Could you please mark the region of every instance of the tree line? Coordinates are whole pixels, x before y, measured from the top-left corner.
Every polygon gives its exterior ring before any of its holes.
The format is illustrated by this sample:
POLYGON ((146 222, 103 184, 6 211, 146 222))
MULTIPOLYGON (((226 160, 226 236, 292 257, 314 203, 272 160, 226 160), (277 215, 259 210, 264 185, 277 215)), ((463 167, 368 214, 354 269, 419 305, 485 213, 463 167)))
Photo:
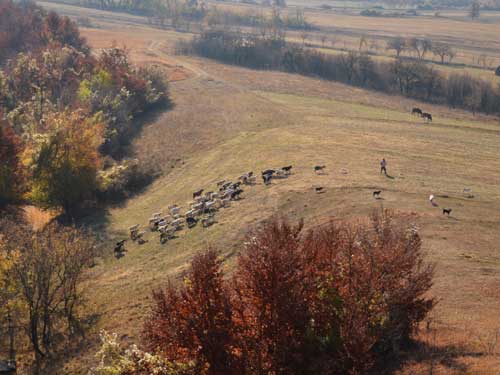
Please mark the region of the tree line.
POLYGON ((476 112, 495 114, 500 113, 500 91, 489 82, 474 78, 466 74, 451 74, 447 76, 421 61, 430 47, 425 43, 418 41, 417 46, 420 58, 416 59, 397 58, 394 62, 378 62, 362 51, 353 51, 335 55, 327 55, 316 51, 308 50, 304 46, 286 42, 283 35, 278 33, 259 36, 224 30, 209 30, 194 38, 189 42, 180 42, 177 49, 182 53, 191 53, 229 63, 256 69, 274 69, 311 76, 394 94, 399 94, 419 100, 448 105, 454 108, 461 108, 476 112))
POLYGON ((96 55, 92 53, 73 22, 52 12, 48 13, 31 4, 18 4, 8 0, 0 6, 0 19, 8 20, 12 25, 24 25, 26 33, 19 32, 18 27, 6 28, 1 34, 6 48, 0 69, 0 158, 0 206, 16 200, 28 200, 47 207, 59 207, 72 216, 83 201, 120 195, 131 189, 148 176, 136 161, 124 160, 125 148, 136 129, 136 118, 159 104, 168 104, 168 89, 164 70, 154 66, 138 68, 129 63, 126 51, 115 47, 105 49, 96 55))
POLYGON ((412 336, 436 302, 426 294, 432 285, 433 267, 424 262, 420 238, 417 231, 388 212, 373 214, 370 220, 358 224, 330 223, 304 232, 302 222, 295 226, 283 221, 273 219, 248 236, 231 276, 225 276, 222 259, 217 251, 210 249, 195 256, 180 286, 169 284, 165 289, 154 291, 152 310, 144 324, 143 345, 149 354, 135 348, 123 352, 114 335, 103 334, 103 346, 99 354, 100 361, 93 374, 144 375, 153 373, 163 375, 186 374, 196 375, 267 374, 285 375, 330 374, 361 374, 375 369, 392 355, 398 354, 410 344, 412 336))

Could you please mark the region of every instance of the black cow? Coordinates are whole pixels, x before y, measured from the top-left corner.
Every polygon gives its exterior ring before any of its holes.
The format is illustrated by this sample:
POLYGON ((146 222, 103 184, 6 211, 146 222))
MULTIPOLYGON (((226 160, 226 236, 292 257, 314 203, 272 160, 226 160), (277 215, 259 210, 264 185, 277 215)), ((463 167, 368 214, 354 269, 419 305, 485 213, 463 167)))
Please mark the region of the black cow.
POLYGON ((429 113, 424 112, 423 114, 422 112, 422 118, 423 118, 428 121, 432 122, 432 115, 429 113))
POLYGON ((412 109, 412 115, 419 114, 417 115, 422 116, 423 112, 420 108, 415 107, 415 108, 412 109))

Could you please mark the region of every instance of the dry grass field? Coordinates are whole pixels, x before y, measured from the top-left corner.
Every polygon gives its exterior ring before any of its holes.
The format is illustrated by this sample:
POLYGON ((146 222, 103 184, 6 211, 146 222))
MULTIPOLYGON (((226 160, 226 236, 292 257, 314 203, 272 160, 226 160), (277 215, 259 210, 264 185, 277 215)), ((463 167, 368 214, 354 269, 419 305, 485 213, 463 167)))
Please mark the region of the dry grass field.
MULTIPOLYGON (((500 302, 500 158, 500 124, 498 119, 416 102, 310 78, 276 72, 264 72, 223 65, 207 60, 173 55, 173 42, 189 35, 149 28, 131 18, 124 24, 96 11, 51 5, 58 10, 87 13, 98 28, 82 29, 92 47, 101 48, 113 44, 126 45, 133 60, 140 64, 153 62, 163 64, 170 71, 173 108, 145 126, 133 145, 135 156, 155 161, 162 174, 152 185, 123 204, 91 218, 90 223, 107 243, 127 237, 128 226, 136 224, 146 227, 152 212, 165 211, 168 205, 175 203, 185 207, 194 189, 213 189, 217 180, 237 177, 242 173, 293 164, 294 172, 289 178, 245 188, 243 199, 217 214, 217 224, 205 229, 200 226, 179 232, 178 237, 161 246, 157 233, 147 232, 144 246, 128 243, 126 256, 118 260, 111 256, 111 247, 93 270, 87 289, 92 308, 101 314, 94 334, 100 329, 117 332, 124 341, 139 342, 143 316, 148 312, 150 290, 162 287, 169 280, 178 280, 193 254, 209 245, 219 248, 227 258, 227 269, 230 273, 234 253, 240 250, 243 238, 250 228, 273 215, 283 215, 293 221, 304 218, 308 226, 328 219, 361 218, 378 209, 387 208, 405 215, 420 228, 429 261, 437 264, 435 285, 432 292, 439 300, 428 329, 422 330, 420 339, 429 343, 428 349, 410 357, 397 374, 500 374, 500 344, 496 340, 500 302), (427 124, 409 114, 411 107, 418 104, 433 114, 434 122, 427 124), (390 178, 380 175, 378 163, 383 156, 387 159, 390 178), (312 167, 317 164, 327 164, 327 174, 321 176, 313 174, 312 167), (439 208, 433 208, 428 201, 429 194, 436 195, 439 208), (474 199, 466 198, 463 193, 465 186, 473 189, 474 199), (382 200, 373 200, 371 192, 382 189, 382 200), (441 214, 442 207, 454 209, 449 219, 441 214), (326 194, 316 194, 312 189, 317 186, 325 186, 326 194)), ((385 32, 397 25, 367 23, 364 27, 385 32)), ((469 34, 472 38, 492 38, 492 34, 479 27, 469 34)), ((90 364, 95 346, 90 346, 83 361, 90 364)), ((349 27, 364 24, 353 20, 349 27)))

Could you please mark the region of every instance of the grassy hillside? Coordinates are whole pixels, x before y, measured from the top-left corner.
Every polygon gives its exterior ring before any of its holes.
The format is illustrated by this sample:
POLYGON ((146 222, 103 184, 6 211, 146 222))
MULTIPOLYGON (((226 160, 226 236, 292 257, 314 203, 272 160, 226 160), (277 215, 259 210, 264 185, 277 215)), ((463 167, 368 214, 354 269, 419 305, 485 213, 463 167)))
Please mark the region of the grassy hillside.
POLYGON ((428 369, 437 357, 449 359, 438 365, 447 373, 489 373, 499 365, 498 348, 493 343, 500 303, 500 258, 496 244, 500 242, 500 161, 498 157, 500 125, 497 119, 414 102, 406 99, 382 95, 338 84, 276 72, 261 72, 221 65, 210 61, 171 55, 173 41, 187 35, 153 29, 131 23, 126 26, 94 20, 101 29, 83 29, 91 45, 98 48, 114 42, 127 45, 134 61, 162 63, 178 76, 170 85, 174 108, 145 127, 133 146, 137 157, 148 159, 161 169, 163 175, 146 190, 119 206, 91 218, 90 222, 107 242, 106 257, 94 268, 88 285, 89 299, 101 314, 96 331, 102 328, 120 333, 123 339, 138 341, 143 317, 148 308, 151 289, 162 287, 168 279, 178 280, 192 255, 209 244, 221 249, 228 258, 226 264, 230 272, 234 252, 239 250, 246 231, 271 215, 285 215, 293 220, 305 218, 307 226, 331 218, 360 218, 381 207, 395 209, 420 226, 429 260, 437 262, 437 277, 433 292, 440 301, 429 332, 422 332, 422 338, 438 347, 435 354, 423 353, 418 365, 409 364, 403 372, 410 373, 412 369, 428 369), (147 232, 147 243, 141 246, 127 242, 127 255, 119 261, 112 257, 112 242, 127 236, 128 227, 136 223, 144 227, 152 213, 165 210, 173 202, 185 207, 195 189, 213 189, 217 180, 237 177, 243 172, 283 166, 294 164, 294 173, 287 179, 273 181, 272 185, 247 187, 242 200, 217 214, 217 224, 207 229, 198 227, 180 232, 178 238, 161 246, 156 233, 147 232), (434 123, 427 124, 408 113, 415 104, 434 114, 434 123), (384 156, 387 160, 390 179, 380 175, 378 162, 384 156), (326 163, 328 174, 321 176, 314 175, 312 166, 326 163), (434 194, 440 207, 434 209, 428 202, 428 194, 434 194), (474 199, 468 199, 462 194, 465 186, 473 189, 474 199), (372 190, 383 190, 383 200, 373 200, 372 190), (450 219, 441 214, 442 207, 453 208, 450 219), (316 194, 312 189, 316 186, 326 187, 326 194, 316 194))

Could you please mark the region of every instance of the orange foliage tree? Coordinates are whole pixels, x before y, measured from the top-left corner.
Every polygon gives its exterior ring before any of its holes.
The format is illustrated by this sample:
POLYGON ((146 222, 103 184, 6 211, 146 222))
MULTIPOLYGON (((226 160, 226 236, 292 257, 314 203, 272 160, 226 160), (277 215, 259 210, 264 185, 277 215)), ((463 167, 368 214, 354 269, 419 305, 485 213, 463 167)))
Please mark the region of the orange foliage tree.
POLYGON ((49 129, 49 136, 39 145, 34 145, 37 149, 33 151, 33 175, 32 198, 36 201, 49 206, 53 205, 63 207, 66 213, 71 215, 76 207, 87 197, 91 197, 97 186, 97 173, 100 163, 100 156, 98 149, 102 141, 103 126, 96 119, 83 117, 81 113, 77 112, 63 112, 51 115, 46 122, 49 129))
POLYGON ((233 314, 230 300, 228 287, 224 282, 221 267, 221 261, 214 250, 209 250, 196 256, 191 263, 191 268, 181 288, 177 289, 170 285, 163 291, 154 292, 153 297, 155 302, 151 316, 145 325, 144 336, 149 348, 166 356, 170 360, 188 362, 195 359, 198 374, 206 368, 209 375, 223 375, 240 374, 235 355, 234 338, 235 332, 232 318, 233 314))
POLYGON ((236 369, 244 374, 361 374, 372 368, 389 353, 397 352, 401 345, 408 343, 412 334, 434 305, 434 300, 427 295, 432 285, 433 267, 424 263, 420 238, 414 228, 386 213, 373 215, 368 223, 330 223, 303 234, 302 225, 294 226, 274 219, 248 238, 246 251, 240 255, 234 275, 229 282, 224 280, 213 252, 198 256, 193 261, 188 284, 178 290, 170 285, 165 292, 155 294, 153 312, 146 322, 145 340, 150 349, 159 351, 169 359, 185 361, 194 360, 211 374, 219 374, 222 369, 229 374, 236 369))
POLYGON ((0 206, 14 199, 20 191, 21 178, 22 174, 21 166, 19 162, 19 154, 22 148, 20 140, 16 135, 8 123, 2 120, 2 114, 0 111, 0 206))

